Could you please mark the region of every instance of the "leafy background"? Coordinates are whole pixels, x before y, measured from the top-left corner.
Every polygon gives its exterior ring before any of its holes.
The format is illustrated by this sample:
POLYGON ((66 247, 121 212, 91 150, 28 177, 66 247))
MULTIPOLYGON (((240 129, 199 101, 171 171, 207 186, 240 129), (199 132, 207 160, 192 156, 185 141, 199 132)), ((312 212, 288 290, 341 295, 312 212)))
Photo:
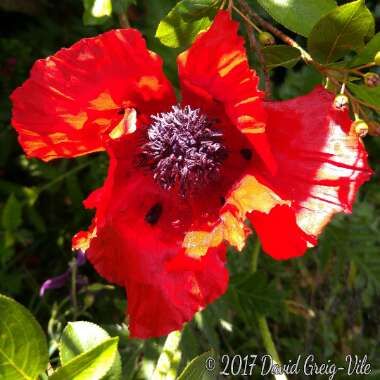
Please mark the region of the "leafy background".
MULTIPOLYGON (((94 189, 101 185, 107 171, 107 160, 104 153, 71 160, 60 160, 47 164, 34 159, 27 160, 22 153, 10 124, 11 109, 8 95, 25 80, 34 61, 52 54, 61 47, 70 45, 79 39, 119 26, 119 18, 116 14, 95 20, 88 12, 89 1, 67 0, 1 0, 0 5, 0 159, 0 292, 13 298, 29 309, 41 325, 48 338, 50 362, 53 367, 58 366, 58 342, 67 323, 75 319, 92 321, 105 328, 111 336, 119 336, 119 349, 125 379, 150 379, 166 338, 143 341, 129 339, 124 313, 126 305, 124 290, 106 284, 88 264, 77 268, 81 286, 74 290, 70 281, 61 289, 47 291, 44 297, 39 296, 40 285, 47 279, 65 272, 73 264, 70 243, 72 235, 90 223, 92 213, 83 209, 81 202, 94 189)), ((317 248, 307 253, 304 257, 285 262, 277 262, 260 254, 258 274, 250 274, 254 236, 243 253, 229 252, 231 280, 229 291, 186 326, 176 359, 182 369, 190 359, 211 349, 222 353, 265 354, 254 313, 267 315, 277 347, 284 362, 295 359, 300 354, 314 353, 320 361, 342 363, 347 354, 368 355, 375 379, 380 370, 380 244, 379 139, 367 137, 366 142, 375 174, 371 182, 364 186, 355 205, 353 216, 336 216, 324 233, 317 248)), ((177 2, 173 0, 142 0, 133 5, 131 0, 119 0, 119 7, 129 5, 128 16, 130 23, 144 34, 150 49, 159 53, 165 59, 165 72, 177 84, 175 58, 181 48, 171 49, 162 45, 155 35, 159 22, 177 2)), ((322 78, 312 67, 299 63, 290 69, 276 68, 271 74, 276 99, 287 99, 306 93, 322 78)), ((375 0, 365 2, 380 23, 380 7, 375 0)), ((289 33, 303 44, 302 37, 289 33)), ((258 9, 257 2, 251 0, 250 4, 258 9)), ((252 65, 258 65, 252 53, 252 65)))

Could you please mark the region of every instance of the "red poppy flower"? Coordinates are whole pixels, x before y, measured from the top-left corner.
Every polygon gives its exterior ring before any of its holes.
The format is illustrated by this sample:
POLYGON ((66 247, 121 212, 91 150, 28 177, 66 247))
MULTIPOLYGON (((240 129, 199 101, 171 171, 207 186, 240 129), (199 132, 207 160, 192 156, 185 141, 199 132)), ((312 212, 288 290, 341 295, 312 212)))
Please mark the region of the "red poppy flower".
POLYGON ((225 266, 225 241, 241 251, 250 232, 245 222, 249 217, 261 240, 265 251, 278 260, 302 255, 308 247, 315 245, 321 230, 335 212, 349 212, 358 187, 371 175, 362 143, 350 129, 348 111, 338 111, 333 106, 333 95, 320 88, 308 95, 291 101, 264 104, 262 93, 257 90, 258 76, 249 67, 242 38, 237 35, 238 25, 227 12, 221 11, 208 31, 199 35, 191 48, 178 57, 179 73, 182 97, 181 104, 177 103, 172 87, 163 74, 161 60, 147 49, 140 33, 132 29, 111 31, 97 37, 83 40, 47 59, 38 61, 32 69, 31 78, 11 96, 14 104, 13 123, 19 134, 19 140, 28 156, 48 160, 60 157, 72 157, 105 149, 111 159, 105 186, 93 192, 85 202, 85 207, 97 209, 90 231, 78 233, 73 240, 73 249, 82 249, 100 274, 110 281, 126 287, 131 336, 144 338, 163 335, 179 328, 197 312, 226 291, 228 276, 225 266))

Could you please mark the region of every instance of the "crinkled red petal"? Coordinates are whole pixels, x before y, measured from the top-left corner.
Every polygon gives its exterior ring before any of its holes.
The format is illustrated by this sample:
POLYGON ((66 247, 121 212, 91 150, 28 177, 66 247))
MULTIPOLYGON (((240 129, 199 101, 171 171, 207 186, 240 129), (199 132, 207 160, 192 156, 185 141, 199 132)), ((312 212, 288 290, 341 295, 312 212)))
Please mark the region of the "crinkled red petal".
MULTIPOLYGON (((225 292, 229 280, 225 265, 224 245, 220 245, 205 256, 196 259, 186 256, 182 247, 184 234, 194 219, 202 219, 199 209, 191 206, 177 194, 162 190, 154 181, 151 173, 135 167, 135 156, 139 140, 138 136, 131 134, 109 143, 109 151, 111 162, 108 176, 103 187, 92 194, 85 203, 87 207, 96 207, 96 215, 94 225, 89 234, 79 233, 72 243, 76 244, 84 236, 89 238, 87 256, 98 272, 110 281, 126 287, 128 299, 128 310, 131 336, 145 338, 164 335, 174 330, 182 328, 183 323, 190 320, 196 312, 225 292)), ((207 208, 203 217, 207 219, 207 208)))
POLYGON ((62 157, 73 157, 104 149, 103 134, 107 132, 122 119, 121 108, 136 108, 140 114, 150 115, 167 109, 176 101, 173 89, 163 73, 161 58, 147 50, 144 39, 138 31, 131 29, 110 31, 96 37, 82 39, 69 48, 61 50, 51 57, 37 61, 32 68, 30 78, 12 94, 13 110, 12 124, 18 132, 20 143, 28 156, 41 158, 46 161, 62 157))
POLYGON ((263 165, 258 165, 256 171, 268 185, 285 199, 291 200, 295 218, 283 209, 274 209, 267 215, 259 215, 255 213, 250 217, 259 234, 266 252, 277 259, 289 258, 301 255, 307 247, 314 245, 313 240, 317 238, 335 213, 341 212, 350 213, 359 187, 370 178, 372 172, 367 161, 367 154, 361 140, 351 129, 352 120, 350 119, 348 110, 337 110, 333 104, 334 95, 318 85, 310 94, 287 101, 265 103, 268 114, 267 134, 278 165, 277 175, 271 175, 263 165))
POLYGON ((220 11, 209 30, 199 35, 191 47, 178 57, 179 74, 183 100, 183 104, 188 104, 201 108, 207 112, 216 104, 221 104, 232 122, 249 140, 269 168, 274 172, 276 165, 270 150, 265 133, 266 115, 263 105, 263 93, 257 89, 259 79, 255 72, 250 69, 244 46, 244 39, 237 34, 238 23, 232 20, 230 14, 226 11, 220 11))

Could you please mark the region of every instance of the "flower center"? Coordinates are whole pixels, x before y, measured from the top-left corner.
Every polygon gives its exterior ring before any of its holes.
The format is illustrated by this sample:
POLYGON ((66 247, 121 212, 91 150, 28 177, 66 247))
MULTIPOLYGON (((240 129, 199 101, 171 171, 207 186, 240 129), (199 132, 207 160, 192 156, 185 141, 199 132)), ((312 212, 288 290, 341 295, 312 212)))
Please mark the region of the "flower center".
POLYGON ((193 109, 189 106, 182 107, 173 105, 172 111, 151 116, 153 122, 147 130, 147 141, 142 148, 142 155, 146 164, 152 168, 155 181, 165 190, 171 189, 178 185, 182 196, 190 191, 202 188, 218 179, 220 175, 220 168, 222 163, 227 157, 227 150, 223 143, 223 135, 221 131, 213 127, 214 122, 210 120, 198 109, 193 109))

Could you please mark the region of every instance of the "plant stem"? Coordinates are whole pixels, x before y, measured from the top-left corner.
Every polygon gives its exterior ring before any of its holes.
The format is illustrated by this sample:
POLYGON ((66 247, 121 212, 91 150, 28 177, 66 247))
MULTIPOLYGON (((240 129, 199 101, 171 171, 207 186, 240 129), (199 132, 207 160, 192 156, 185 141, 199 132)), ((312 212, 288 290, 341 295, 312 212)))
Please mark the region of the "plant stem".
POLYGON ((265 92, 266 98, 267 100, 271 99, 271 85, 269 73, 268 69, 266 65, 265 60, 260 44, 257 40, 252 27, 251 24, 246 21, 245 23, 248 37, 250 45, 252 51, 256 50, 259 62, 263 71, 265 83, 265 92))
POLYGON ((53 180, 44 185, 37 190, 37 196, 38 196, 44 191, 48 189, 57 183, 72 175, 86 167, 90 165, 90 162, 86 162, 85 164, 79 165, 65 173, 57 177, 53 180))
POLYGON ((293 47, 298 49, 301 53, 302 57, 306 63, 310 63, 318 65, 312 58, 308 52, 301 47, 298 43, 278 29, 271 24, 265 20, 255 12, 252 10, 248 3, 244 0, 237 0, 244 12, 254 19, 258 23, 267 30, 287 44, 293 47))
POLYGON ((253 28, 259 33, 260 33, 263 31, 245 15, 244 14, 244 13, 240 11, 237 7, 233 6, 233 10, 241 16, 247 24, 248 24, 253 28))
POLYGON ((259 238, 257 236, 252 253, 252 273, 258 272, 257 271, 258 263, 258 259, 260 251, 261 246, 259 238))
POLYGON ((119 14, 118 12, 118 17, 120 26, 125 29, 130 28, 130 24, 126 14, 125 12, 120 12, 119 14))
MULTIPOLYGON (((278 353, 271 333, 265 316, 261 315, 257 315, 257 319, 260 333, 264 344, 265 349, 272 359, 277 365, 281 365, 281 361, 278 353)), ((258 260, 259 254, 261 250, 261 246, 260 241, 258 237, 256 237, 254 248, 252 252, 252 273, 256 273, 258 266, 258 260)), ((284 375, 281 375, 281 380, 282 379, 286 380, 288 378, 284 375)), ((277 377, 277 375, 274 375, 276 379, 280 377, 277 377)))
POLYGON ((70 263, 71 269, 71 297, 73 308, 73 318, 74 322, 77 319, 78 313, 77 290, 77 264, 75 256, 70 263))
POLYGON ((372 67, 377 65, 376 64, 375 62, 374 62, 373 62, 359 66, 354 69, 359 70, 372 67))
POLYGON ((359 99, 358 99, 351 94, 351 93, 346 90, 346 94, 351 100, 363 105, 364 106, 368 108, 370 108, 378 112, 380 112, 380 107, 375 106, 371 104, 365 102, 359 99))
POLYGON ((258 320, 259 328, 266 350, 273 360, 279 365, 281 365, 281 361, 273 340, 267 321, 265 317, 263 316, 258 316, 257 319, 258 320))

